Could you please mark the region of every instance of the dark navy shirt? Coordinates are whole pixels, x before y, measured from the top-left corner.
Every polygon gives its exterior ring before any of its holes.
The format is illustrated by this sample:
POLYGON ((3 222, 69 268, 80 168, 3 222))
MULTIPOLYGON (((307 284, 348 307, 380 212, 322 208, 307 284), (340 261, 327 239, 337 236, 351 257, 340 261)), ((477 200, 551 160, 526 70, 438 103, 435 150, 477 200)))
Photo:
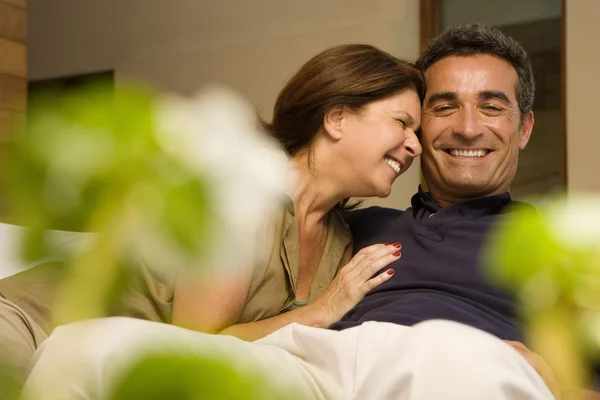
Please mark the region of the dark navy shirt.
POLYGON ((509 294, 492 283, 486 275, 481 261, 482 249, 489 236, 492 225, 502 219, 500 215, 513 209, 509 193, 464 201, 440 209, 429 194, 420 190, 412 199, 412 207, 403 212, 398 210, 374 207, 349 212, 346 218, 354 234, 354 253, 371 244, 400 242, 402 246, 402 257, 391 265, 396 272, 392 278, 372 291, 338 322, 332 325, 331 329, 340 330, 359 325, 366 321, 379 321, 411 326, 424 320, 443 319, 456 321, 484 330, 502 339, 522 340, 516 312, 516 301, 509 294))

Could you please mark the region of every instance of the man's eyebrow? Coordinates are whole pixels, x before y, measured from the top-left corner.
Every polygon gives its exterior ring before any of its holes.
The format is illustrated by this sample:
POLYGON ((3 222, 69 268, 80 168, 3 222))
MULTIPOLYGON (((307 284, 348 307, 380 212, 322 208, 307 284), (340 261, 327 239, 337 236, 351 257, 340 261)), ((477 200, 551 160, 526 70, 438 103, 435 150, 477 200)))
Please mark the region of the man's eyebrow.
POLYGON ((478 96, 480 101, 487 100, 492 100, 494 99, 499 100, 505 103, 510 104, 510 101, 508 97, 504 92, 498 91, 481 91, 478 96))
POLYGON ((458 99, 458 95, 454 92, 439 92, 437 93, 433 93, 429 98, 427 101, 427 105, 440 101, 455 101, 458 99))

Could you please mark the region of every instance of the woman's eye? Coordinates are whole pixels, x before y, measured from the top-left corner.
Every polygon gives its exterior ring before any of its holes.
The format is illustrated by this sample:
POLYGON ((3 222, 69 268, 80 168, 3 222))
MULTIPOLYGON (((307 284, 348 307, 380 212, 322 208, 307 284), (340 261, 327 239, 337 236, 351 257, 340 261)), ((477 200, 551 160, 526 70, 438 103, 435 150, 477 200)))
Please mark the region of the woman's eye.
POLYGON ((398 122, 402 125, 403 129, 406 129, 407 126, 405 121, 401 119, 397 119, 398 122))

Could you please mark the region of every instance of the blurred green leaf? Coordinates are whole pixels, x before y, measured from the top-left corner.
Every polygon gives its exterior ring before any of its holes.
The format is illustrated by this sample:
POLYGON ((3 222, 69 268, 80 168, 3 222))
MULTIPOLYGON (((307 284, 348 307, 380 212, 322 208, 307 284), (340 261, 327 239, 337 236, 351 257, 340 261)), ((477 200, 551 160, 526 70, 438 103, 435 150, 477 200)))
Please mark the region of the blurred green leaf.
MULTIPOLYGON (((136 279, 132 266, 144 262, 169 278, 175 269, 219 263, 226 258, 232 267, 240 263, 233 257, 222 257, 230 248, 215 245, 232 236, 246 244, 258 242, 251 234, 283 193, 286 159, 264 151, 272 145, 256 131, 247 108, 236 97, 225 91, 217 91, 208 96, 195 99, 159 98, 149 89, 120 82, 117 89, 101 85, 88 86, 70 93, 50 93, 31 99, 27 127, 19 130, 10 144, 2 168, 8 175, 3 189, 8 195, 7 206, 11 222, 29 227, 23 251, 29 259, 48 257, 64 260, 65 276, 56 292, 56 303, 53 308, 54 323, 61 324, 88 318, 102 317, 114 312, 127 289, 136 279), (86 247, 69 253, 46 238, 48 229, 95 233, 86 247), (240 196, 251 206, 246 216, 236 204, 240 196)), ((184 399, 269 399, 294 398, 289 392, 281 392, 255 371, 245 376, 218 360, 165 355, 147 357, 124 378, 115 394, 114 399, 184 399)), ((245 261, 255 253, 254 245, 248 247, 238 258, 245 261)))
POLYGON ((173 400, 265 400, 298 399, 297 395, 288 388, 277 387, 272 384, 271 380, 255 371, 240 372, 223 361, 213 358, 203 358, 191 356, 166 355, 149 355, 140 360, 119 380, 113 393, 108 397, 112 400, 129 400, 133 399, 160 400, 168 399, 173 400))
POLYGON ((32 99, 27 126, 18 131, 7 152, 4 168, 8 175, 4 192, 10 195, 7 204, 11 220, 30 228, 24 240, 23 255, 29 260, 58 256, 59 249, 48 242, 45 232, 49 229, 96 233, 98 240, 87 250, 91 256, 73 258, 70 263, 71 272, 59 297, 58 310, 71 316, 61 321, 66 322, 76 317, 97 317, 100 309, 109 310, 125 281, 121 267, 112 265, 143 253, 144 246, 158 247, 154 252, 162 252, 165 259, 196 260, 206 251, 208 231, 212 228, 213 208, 211 193, 213 182, 162 148, 157 141, 156 96, 148 89, 121 83, 116 91, 107 86, 95 85, 59 95, 50 92, 32 99), (71 302, 68 297, 95 293, 97 298, 78 302, 71 302), (109 285, 103 290, 99 284, 109 285))
POLYGON ((554 369, 560 382, 566 387, 583 384, 588 379, 591 362, 600 352, 600 285, 600 213, 596 213, 600 206, 600 198, 592 199, 580 197, 572 194, 569 198, 557 197, 545 200, 536 210, 529 206, 523 206, 503 216, 503 220, 496 226, 484 253, 490 277, 516 295, 519 299, 521 315, 526 323, 530 346, 544 357, 554 369))

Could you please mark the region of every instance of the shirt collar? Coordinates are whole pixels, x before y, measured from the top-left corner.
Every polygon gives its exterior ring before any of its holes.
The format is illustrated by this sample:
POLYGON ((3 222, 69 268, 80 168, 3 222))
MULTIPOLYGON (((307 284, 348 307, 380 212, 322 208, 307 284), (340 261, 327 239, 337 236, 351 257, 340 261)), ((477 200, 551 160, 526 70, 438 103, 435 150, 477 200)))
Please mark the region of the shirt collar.
MULTIPOLYGON (((476 215, 492 213, 497 213, 512 202, 511 196, 509 192, 505 192, 501 194, 470 199, 452 204, 443 209, 451 209, 455 210, 461 214, 474 214, 476 215)), ((420 184, 417 192, 410 201, 415 212, 424 209, 432 213, 436 213, 442 210, 432 197, 430 192, 425 192, 420 184)))

